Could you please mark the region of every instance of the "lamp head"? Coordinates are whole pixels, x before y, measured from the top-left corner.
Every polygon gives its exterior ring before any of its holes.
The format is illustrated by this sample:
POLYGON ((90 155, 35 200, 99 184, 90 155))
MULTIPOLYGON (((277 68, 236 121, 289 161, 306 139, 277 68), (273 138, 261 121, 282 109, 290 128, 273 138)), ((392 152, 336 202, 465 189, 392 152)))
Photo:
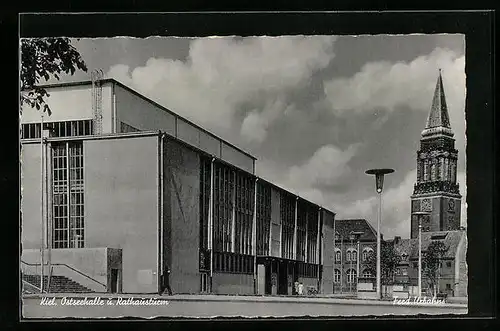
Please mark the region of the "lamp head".
POLYGON ((376 183, 376 189, 377 193, 381 194, 383 190, 384 176, 387 174, 393 173, 395 169, 371 169, 366 171, 366 174, 373 175, 375 175, 376 183))

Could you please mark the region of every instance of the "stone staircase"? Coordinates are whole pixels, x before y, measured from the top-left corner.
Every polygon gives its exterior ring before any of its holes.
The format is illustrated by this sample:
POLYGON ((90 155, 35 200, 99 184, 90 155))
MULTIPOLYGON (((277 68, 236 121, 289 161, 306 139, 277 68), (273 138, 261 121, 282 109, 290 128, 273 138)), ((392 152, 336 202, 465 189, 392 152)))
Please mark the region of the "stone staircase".
MULTIPOLYGON (((48 292, 53 293, 89 293, 93 292, 93 291, 82 285, 66 277, 62 276, 51 276, 50 287, 48 292)), ((23 285, 23 293, 30 294, 35 292, 34 288, 40 288, 40 275, 26 274, 22 274, 22 279, 26 282, 30 284, 26 286, 23 285)), ((45 290, 48 282, 48 276, 43 276, 43 284, 45 290)))

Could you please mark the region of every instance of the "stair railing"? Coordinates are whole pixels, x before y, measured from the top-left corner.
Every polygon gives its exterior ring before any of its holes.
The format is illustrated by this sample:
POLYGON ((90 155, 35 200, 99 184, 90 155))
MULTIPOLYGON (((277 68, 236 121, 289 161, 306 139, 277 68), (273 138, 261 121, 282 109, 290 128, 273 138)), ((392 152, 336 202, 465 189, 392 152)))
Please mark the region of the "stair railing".
POLYGON ((22 282, 23 284, 35 289, 37 291, 41 293, 42 293, 41 289, 38 287, 32 284, 31 283, 24 280, 22 280, 22 282))
MULTIPOLYGON (((104 288, 104 292, 107 292, 107 285, 91 277, 71 266, 67 264, 63 263, 51 263, 51 269, 49 273, 48 283, 50 282, 50 278, 53 272, 53 267, 56 266, 63 266, 84 277, 99 285, 104 288)), ((38 266, 42 266, 41 265, 40 263, 29 263, 21 260, 21 263, 28 266, 35 266, 37 271, 38 270, 38 266)), ((47 291, 49 289, 48 285, 47 287, 47 291)), ((48 265, 47 263, 43 266, 48 265)))
POLYGON ((47 286, 47 290, 51 289, 50 288, 51 280, 53 272, 53 267, 51 264, 48 277, 47 286))

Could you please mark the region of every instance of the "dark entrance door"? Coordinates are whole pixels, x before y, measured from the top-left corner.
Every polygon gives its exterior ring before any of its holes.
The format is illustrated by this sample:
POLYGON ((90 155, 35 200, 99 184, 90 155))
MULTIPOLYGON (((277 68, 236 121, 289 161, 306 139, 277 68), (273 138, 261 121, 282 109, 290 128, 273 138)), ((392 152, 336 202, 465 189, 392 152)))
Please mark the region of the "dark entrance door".
POLYGON ((286 262, 284 261, 280 261, 279 263, 278 276, 278 289, 277 293, 280 295, 287 295, 288 293, 288 267, 286 262))
POLYGON ((272 294, 272 274, 271 276, 272 270, 272 263, 268 261, 265 265, 265 294, 269 295, 272 294))
POLYGON ((118 293, 118 269, 111 269, 111 290, 110 288, 111 293, 118 293))

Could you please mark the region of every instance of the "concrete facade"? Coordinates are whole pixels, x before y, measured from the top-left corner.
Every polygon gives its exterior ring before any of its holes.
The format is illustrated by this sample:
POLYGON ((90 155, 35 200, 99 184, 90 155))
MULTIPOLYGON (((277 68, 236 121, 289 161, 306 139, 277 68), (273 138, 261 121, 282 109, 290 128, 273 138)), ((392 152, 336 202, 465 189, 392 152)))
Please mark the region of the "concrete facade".
POLYGON ((165 249, 164 253, 166 257, 164 269, 170 268, 170 285, 176 293, 200 293, 199 254, 199 228, 200 162, 198 154, 175 142, 166 140, 164 144, 164 180, 165 194, 163 198, 164 214, 164 231, 169 234, 163 240, 165 249))
POLYGON ((321 292, 325 294, 334 294, 334 246, 335 238, 334 229, 335 215, 332 213, 322 209, 322 217, 323 223, 322 236, 323 244, 321 248, 321 263, 323 267, 321 277, 321 292))
MULTIPOLYGON (((64 216, 69 238, 80 238, 82 242, 66 242, 67 248, 52 248, 51 263, 65 263, 103 284, 107 291, 118 280, 116 291, 126 293, 155 293, 164 290, 167 282, 174 293, 190 294, 204 291, 202 283, 207 274, 206 265, 202 269, 200 235, 201 231, 201 195, 201 174, 202 160, 213 158, 215 164, 223 165, 242 178, 250 178, 250 188, 257 179, 254 173, 255 158, 236 147, 113 80, 104 80, 100 82, 101 89, 100 118, 101 130, 84 135, 52 136, 44 137, 43 150, 47 163, 45 169, 44 218, 47 241, 52 243, 54 229, 61 226, 56 224, 54 194, 56 177, 53 162, 63 162, 54 157, 55 146, 66 146, 66 151, 70 151, 72 146, 81 146, 81 188, 83 201, 76 207, 72 190, 78 169, 68 165, 78 162, 73 154, 64 154, 65 194, 70 196, 64 216), (83 220, 81 234, 75 232, 77 217, 83 220), (81 215, 75 216, 73 208, 81 208, 81 215)), ((21 176, 23 193, 21 207, 22 215, 21 234, 25 263, 39 264, 42 228, 40 137, 26 137, 22 140, 21 163, 21 176)), ((92 84, 87 82, 47 86, 52 114, 44 118, 44 123, 52 123, 87 120, 95 122, 92 84)), ((293 261, 296 277, 308 287, 329 289, 333 280, 330 248, 333 231, 334 213, 325 210, 318 228, 318 238, 308 244, 318 251, 314 261, 293 261), (322 279, 321 261, 326 261, 322 279)), ((259 274, 249 262, 258 258, 247 247, 247 254, 237 253, 234 246, 230 252, 219 252, 230 258, 232 271, 213 271, 209 288, 213 294, 254 294, 259 274), (242 270, 232 270, 238 265, 242 270)), ((283 242, 282 215, 280 200, 284 194, 295 199, 295 195, 273 186, 271 194, 271 211, 269 229, 269 251, 266 256, 282 259, 283 242)), ((23 109, 21 125, 41 123, 39 115, 33 109, 23 109)), ((239 210, 239 222, 255 222, 248 214, 256 209, 255 201, 249 197, 244 201, 254 201, 243 211, 239 210)), ((319 206, 303 200, 311 209, 320 210, 319 206)), ((292 278, 288 275, 288 291, 291 295, 292 278)), ((283 291, 282 271, 279 285, 283 291)), ((46 246, 45 263, 49 259, 46 246)), ((236 222, 236 210, 232 222, 236 222)))

